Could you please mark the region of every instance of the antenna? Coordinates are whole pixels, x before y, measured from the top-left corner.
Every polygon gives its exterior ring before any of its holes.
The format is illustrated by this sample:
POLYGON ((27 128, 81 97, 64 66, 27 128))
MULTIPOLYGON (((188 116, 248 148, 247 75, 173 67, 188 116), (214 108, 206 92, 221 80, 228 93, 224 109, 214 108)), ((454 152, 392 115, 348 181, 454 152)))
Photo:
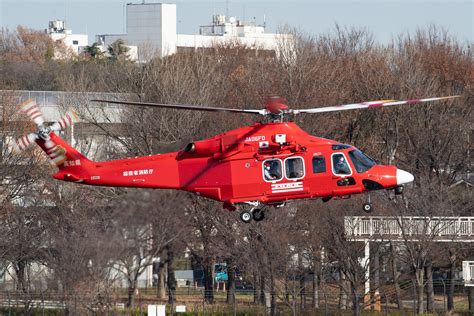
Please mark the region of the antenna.
POLYGON ((127 24, 126 19, 127 19, 126 14, 126 6, 127 6, 125 1, 124 0, 123 7, 123 32, 124 34, 127 33, 126 26, 126 22, 127 24))
POLYGON ((230 16, 229 15, 229 0, 226 0, 226 17, 230 16))
POLYGON ((265 31, 266 25, 266 16, 264 12, 263 17, 263 27, 265 31))
POLYGON ((68 16, 67 15, 68 11, 67 13, 68 0, 65 0, 64 3, 65 3, 64 10, 64 29, 66 29, 66 25, 65 24, 67 20, 68 16))

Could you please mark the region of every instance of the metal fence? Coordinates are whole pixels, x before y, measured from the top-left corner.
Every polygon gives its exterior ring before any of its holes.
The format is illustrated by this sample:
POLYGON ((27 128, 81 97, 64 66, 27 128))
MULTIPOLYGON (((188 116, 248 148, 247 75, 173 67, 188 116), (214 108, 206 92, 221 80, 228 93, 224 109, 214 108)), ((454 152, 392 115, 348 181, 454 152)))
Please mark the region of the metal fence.
POLYGON ((349 216, 344 218, 345 230, 345 235, 354 240, 372 239, 383 240, 402 240, 406 239, 415 240, 422 238, 426 239, 430 238, 434 241, 443 241, 450 242, 454 241, 463 242, 474 242, 474 217, 417 217, 369 216, 349 216))
MULTIPOLYGON (((156 288, 136 289, 133 308, 126 308, 128 289, 110 289, 106 291, 90 292, 53 292, 49 291, 28 293, 13 291, 6 291, 0 292, 0 314, 11 315, 33 311, 37 314, 46 315, 54 313, 63 313, 67 310, 70 314, 93 315, 102 312, 112 315, 119 315, 133 312, 137 315, 147 315, 147 305, 166 305, 169 313, 174 313, 176 306, 185 306, 186 311, 203 315, 210 314, 266 314, 269 310, 272 295, 275 303, 274 312, 281 314, 314 315, 332 315, 341 311, 354 309, 353 302, 354 297, 349 293, 345 293, 337 284, 325 283, 319 287, 317 295, 307 288, 294 291, 280 291, 273 293, 262 293, 252 290, 236 290, 229 293, 225 291, 212 291, 213 299, 209 299, 210 293, 205 293, 204 289, 191 287, 179 288, 171 294, 174 298, 172 303, 168 303, 168 292, 165 298, 158 297, 156 288)), ((393 285, 383 285, 377 292, 372 292, 370 297, 363 294, 362 290, 355 294, 360 309, 369 309, 377 311, 381 314, 388 314, 398 309, 397 303, 396 290, 393 285)), ((468 302, 466 289, 459 280, 434 280, 435 293, 434 308, 436 312, 443 313, 447 311, 447 291, 452 282, 455 286, 455 311, 468 311, 468 302)), ((417 307, 416 288, 415 280, 407 280, 400 283, 401 298, 405 312, 413 312, 417 307)))

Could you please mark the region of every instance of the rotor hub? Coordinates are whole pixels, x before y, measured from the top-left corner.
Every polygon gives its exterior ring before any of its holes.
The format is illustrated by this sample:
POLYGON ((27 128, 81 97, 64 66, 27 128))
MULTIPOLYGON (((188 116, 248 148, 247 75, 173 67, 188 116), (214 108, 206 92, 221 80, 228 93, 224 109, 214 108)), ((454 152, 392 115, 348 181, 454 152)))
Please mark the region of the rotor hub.
POLYGON ((270 113, 274 115, 281 115, 286 113, 289 109, 289 108, 286 104, 282 103, 285 102, 285 98, 279 97, 273 96, 275 97, 268 97, 265 102, 265 109, 270 113))
POLYGON ((48 140, 50 136, 49 137, 51 130, 43 125, 41 125, 38 130, 37 134, 40 138, 44 140, 48 140))

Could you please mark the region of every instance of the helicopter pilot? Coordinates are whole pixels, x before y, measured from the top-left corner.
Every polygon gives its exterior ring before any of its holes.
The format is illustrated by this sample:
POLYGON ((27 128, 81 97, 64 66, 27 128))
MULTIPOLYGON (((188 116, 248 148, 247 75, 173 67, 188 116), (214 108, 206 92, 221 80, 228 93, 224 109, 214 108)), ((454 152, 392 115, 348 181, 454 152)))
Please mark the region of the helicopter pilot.
POLYGON ((345 160, 343 156, 339 157, 341 158, 338 158, 334 168, 336 174, 348 175, 351 173, 346 161, 345 160))

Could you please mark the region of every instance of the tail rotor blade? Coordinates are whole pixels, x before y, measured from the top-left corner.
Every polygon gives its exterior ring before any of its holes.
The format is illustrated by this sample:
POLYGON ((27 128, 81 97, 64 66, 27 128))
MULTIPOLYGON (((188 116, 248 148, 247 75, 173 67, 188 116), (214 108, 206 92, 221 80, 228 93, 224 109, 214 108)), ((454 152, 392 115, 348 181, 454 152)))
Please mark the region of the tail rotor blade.
POLYGON ((63 130, 72 125, 77 118, 77 113, 71 110, 72 111, 69 111, 49 128, 53 131, 58 131, 63 130))
POLYGON ((64 148, 55 144, 51 139, 49 139, 45 141, 44 145, 46 149, 46 153, 55 164, 58 165, 62 164, 66 159, 66 152, 64 148))
POLYGON ((25 135, 23 136, 14 141, 14 146, 16 151, 19 152, 20 152, 28 148, 38 137, 36 133, 31 133, 27 135, 25 135))
POLYGON ((32 99, 27 100, 21 104, 21 109, 25 114, 29 116, 32 121, 38 126, 42 125, 44 123, 44 119, 42 114, 36 102, 32 99))

